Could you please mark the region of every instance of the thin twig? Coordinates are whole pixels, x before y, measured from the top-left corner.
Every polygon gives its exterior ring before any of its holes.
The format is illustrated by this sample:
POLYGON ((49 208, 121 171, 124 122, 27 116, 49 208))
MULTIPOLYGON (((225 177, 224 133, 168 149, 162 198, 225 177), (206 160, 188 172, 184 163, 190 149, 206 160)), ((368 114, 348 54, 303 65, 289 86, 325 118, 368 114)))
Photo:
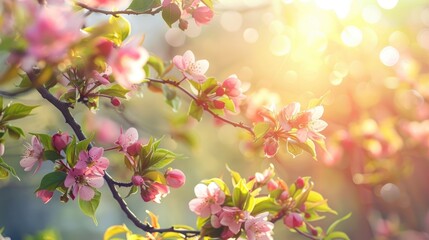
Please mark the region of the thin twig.
POLYGON ((187 90, 181 86, 180 85, 181 81, 179 82, 174 81, 170 80, 157 79, 147 78, 150 82, 164 84, 168 85, 173 86, 181 91, 187 95, 198 104, 203 107, 203 109, 214 117, 222 121, 235 127, 238 127, 243 129, 247 131, 255 137, 255 133, 254 133, 252 128, 248 126, 241 122, 238 123, 227 119, 217 114, 208 108, 207 106, 201 105, 199 99, 187 90))
POLYGON ((135 15, 142 15, 147 14, 154 15, 160 12, 162 9, 161 7, 154 9, 150 9, 146 11, 140 12, 141 11, 126 10, 112 11, 104 10, 88 6, 89 5, 79 2, 77 2, 76 5, 82 8, 89 10, 89 12, 101 13, 104 14, 108 15, 117 16, 118 14, 135 15))
MULTIPOLYGON (((132 183, 122 183, 116 181, 105 171, 104 178, 114 198, 119 204, 121 209, 132 222, 139 228, 146 232, 155 233, 153 232, 162 233, 169 232, 173 232, 181 234, 185 236, 185 238, 194 237, 200 235, 200 231, 190 230, 184 230, 176 229, 173 227, 161 229, 155 228, 147 224, 142 223, 136 216, 128 207, 126 202, 120 195, 115 186, 126 187, 132 186, 132 183)), ((73 130, 79 140, 82 141, 86 139, 80 125, 77 123, 69 110, 70 104, 63 102, 59 100, 54 96, 45 88, 42 86, 38 86, 37 90, 43 98, 47 100, 61 112, 66 122, 73 130)), ((31 81, 35 81, 38 78, 34 72, 27 72, 28 77, 31 81)), ((89 148, 93 147, 89 144, 89 148)))
POLYGON ((0 96, 12 98, 17 96, 28 92, 32 90, 34 88, 32 87, 28 87, 30 88, 25 88, 15 91, 11 92, 5 91, 0 90, 0 96))

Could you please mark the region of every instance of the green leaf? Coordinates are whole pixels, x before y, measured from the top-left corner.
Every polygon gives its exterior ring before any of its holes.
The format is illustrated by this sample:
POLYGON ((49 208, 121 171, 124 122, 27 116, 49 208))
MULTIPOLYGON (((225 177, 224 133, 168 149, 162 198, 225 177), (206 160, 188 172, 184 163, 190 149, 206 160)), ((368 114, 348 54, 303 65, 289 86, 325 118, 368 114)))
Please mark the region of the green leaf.
POLYGON ((120 15, 116 16, 112 16, 109 18, 109 22, 111 29, 112 31, 113 29, 113 33, 111 33, 116 40, 116 41, 120 40, 119 44, 120 43, 122 43, 129 35, 131 31, 131 26, 129 21, 125 18, 120 15))
POLYGON ((267 212, 273 213, 277 213, 283 208, 279 205, 278 205, 274 199, 270 197, 260 197, 255 199, 255 205, 252 212, 252 215, 256 215, 260 213, 267 212))
POLYGON ((238 184, 234 187, 232 197, 233 205, 239 208, 244 210, 244 207, 247 203, 249 196, 250 196, 249 191, 246 186, 244 179, 241 179, 238 184))
POLYGON ((46 190, 53 191, 58 187, 62 185, 63 185, 65 179, 67 175, 67 174, 63 172, 56 171, 47 174, 43 177, 39 186, 36 190, 36 192, 40 190, 46 190))
POLYGON ((335 232, 333 232, 324 237, 323 240, 337 240, 341 239, 346 240, 350 240, 350 239, 346 233, 337 231, 335 232))
POLYGON ((138 186, 133 185, 130 189, 130 191, 128 193, 124 198, 128 198, 129 196, 138 192, 139 188, 138 186))
POLYGON ((294 158, 299 155, 303 152, 302 148, 299 145, 299 143, 293 140, 288 140, 287 143, 287 152, 291 154, 294 158))
POLYGON ((213 93, 215 92, 218 87, 218 83, 216 79, 212 77, 209 77, 201 86, 201 91, 208 95, 208 94, 213 93))
POLYGON ((25 136, 23 130, 21 128, 9 125, 6 126, 6 127, 8 131, 8 133, 11 138, 18 139, 25 136))
POLYGON ((266 133, 270 130, 271 126, 271 124, 266 122, 258 122, 254 127, 253 132, 254 130, 255 136, 255 141, 257 141, 265 136, 266 133))
POLYGON ((202 106, 199 105, 193 100, 191 103, 189 108, 188 115, 192 117, 198 121, 201 121, 204 110, 202 106))
POLYGON ((213 9, 213 1, 211 0, 201 0, 201 2, 202 2, 208 7, 211 9, 213 9))
POLYGON ((50 160, 54 162, 59 159, 63 159, 63 158, 57 151, 53 150, 45 150, 43 153, 44 159, 50 160))
POLYGON ((175 160, 176 156, 174 153, 165 149, 157 149, 154 153, 151 159, 148 167, 156 169, 160 169, 163 168, 168 165, 175 160))
POLYGON ((3 98, 4 97, 0 96, 0 115, 3 110, 3 98))
POLYGON ((239 183, 242 178, 240 174, 237 172, 230 169, 228 165, 226 167, 229 172, 230 172, 232 179, 233 186, 235 186, 239 183))
POLYGON ((165 68, 163 60, 159 57, 157 56, 151 55, 146 63, 150 66, 157 72, 158 76, 162 76, 164 74, 165 68))
POLYGON ((225 104, 225 109, 230 110, 228 111, 234 112, 236 111, 234 101, 229 98, 225 96, 221 97, 217 100, 224 102, 225 104))
POLYGON ((160 0, 133 0, 127 9, 131 9, 131 10, 140 12, 144 12, 156 7, 160 6, 161 4, 160 0))
POLYGON ((179 20, 181 15, 181 11, 178 5, 174 3, 170 3, 162 8, 162 17, 169 27, 171 27, 172 24, 179 20))
POLYGON ((96 220, 95 213, 99 204, 101 196, 101 193, 97 190, 95 190, 95 196, 89 201, 85 201, 79 198, 79 206, 82 212, 93 219, 95 225, 98 225, 97 218, 96 220))
POLYGON ((101 94, 111 96, 113 97, 126 98, 126 94, 130 91, 129 90, 124 88, 121 86, 117 84, 116 84, 106 89, 102 89, 98 92, 101 94))
POLYGON ((163 183, 161 184, 166 184, 166 180, 164 176, 164 174, 159 171, 150 171, 146 173, 142 176, 156 182, 163 183))
POLYGON ((85 150, 87 150, 89 145, 91 142, 94 136, 93 134, 92 136, 91 136, 84 140, 78 142, 76 146, 76 150, 75 151, 77 155, 82 151, 85 150))
POLYGON ((3 158, 0 157, 0 179, 3 178, 5 178, 9 176, 9 172, 10 173, 19 180, 21 179, 18 177, 14 168, 10 166, 5 162, 4 162, 3 158))
POLYGON ((15 103, 8 106, 4 109, 3 115, 2 122, 7 121, 14 120, 18 119, 23 118, 29 115, 33 109, 37 107, 38 106, 29 106, 19 103, 15 103))
MULTIPOLYGON (((348 214, 332 223, 328 229, 327 229, 326 233, 327 235, 331 235, 331 233, 333 233, 338 224, 346 220, 351 217, 352 213, 348 213, 348 214)), ((331 239, 333 239, 332 237, 331 239)), ((347 237, 346 239, 348 239, 347 237)))
POLYGON ((77 162, 76 157, 76 138, 73 134, 72 140, 67 147, 65 151, 66 155, 66 159, 68 164, 73 167, 76 163, 77 162))

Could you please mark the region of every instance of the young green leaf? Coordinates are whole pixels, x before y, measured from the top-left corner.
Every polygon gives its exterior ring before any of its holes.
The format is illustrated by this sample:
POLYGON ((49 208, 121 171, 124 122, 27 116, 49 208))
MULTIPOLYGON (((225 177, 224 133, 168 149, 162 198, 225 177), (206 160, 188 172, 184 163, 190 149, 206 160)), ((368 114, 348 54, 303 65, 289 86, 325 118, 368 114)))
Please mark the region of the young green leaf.
POLYGON ((2 177, 1 176, 5 176, 3 178, 5 178, 9 176, 9 172, 10 173, 19 180, 21 179, 18 177, 14 168, 10 166, 5 162, 4 162, 3 158, 0 157, 0 173, 0 180, 2 177))
POLYGON ((110 29, 114 32, 110 34, 112 34, 114 39, 119 43, 118 45, 124 41, 129 35, 131 31, 131 26, 129 21, 125 18, 120 15, 116 16, 111 16, 109 19, 110 29))
MULTIPOLYGON (((331 235, 334 231, 338 224, 346 220, 351 217, 352 213, 348 213, 348 214, 332 223, 328 229, 327 229, 326 233, 327 235, 331 235)), ((347 239, 349 238, 344 238, 347 239)), ((332 237, 331 239, 333 239, 332 237)))
POLYGON ((132 11, 144 12, 149 10, 153 8, 159 7, 161 4, 160 0, 133 0, 127 9, 134 10, 132 11))
POLYGON ((204 110, 202 106, 198 105, 195 101, 192 101, 189 108, 188 115, 192 117, 198 121, 201 121, 204 110))
POLYGON ((77 162, 76 157, 76 138, 73 134, 72 140, 67 147, 65 151, 66 155, 66 159, 68 164, 73 167, 76 163, 77 162))
POLYGON ((126 94, 130 91, 129 90, 124 88, 121 86, 117 84, 115 84, 109 88, 100 90, 99 93, 105 95, 111 96, 113 97, 126 98, 126 94))
POLYGON ((271 126, 269 123, 265 122, 258 122, 254 127, 253 132, 254 130, 255 136, 255 141, 257 141, 265 136, 266 133, 270 130, 271 126))
POLYGON ((98 222, 95 216, 96 211, 99 205, 101 194, 99 191, 95 190, 95 194, 93 198, 89 201, 85 201, 79 198, 79 206, 82 212, 93 219, 95 225, 98 225, 98 222))
POLYGON ((39 186, 36 190, 37 191, 42 190, 46 190, 53 191, 58 187, 62 185, 63 185, 65 179, 67 175, 67 174, 63 172, 56 171, 47 174, 43 177, 39 186))
POLYGON ((9 135, 11 138, 18 139, 25 136, 23 130, 21 128, 9 125, 6 126, 9 135))
POLYGON ((4 108, 3 117, 1 121, 3 122, 23 118, 29 115, 33 109, 37 107, 38 106, 29 106, 19 103, 14 103, 4 108))

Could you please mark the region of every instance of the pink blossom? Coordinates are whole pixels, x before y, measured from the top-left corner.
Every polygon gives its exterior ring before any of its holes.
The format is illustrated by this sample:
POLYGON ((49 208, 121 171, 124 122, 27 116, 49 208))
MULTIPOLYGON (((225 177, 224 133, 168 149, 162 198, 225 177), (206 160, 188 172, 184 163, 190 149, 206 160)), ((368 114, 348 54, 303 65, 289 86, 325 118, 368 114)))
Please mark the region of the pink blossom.
POLYGON ((275 181, 272 179, 270 179, 267 184, 267 188, 269 191, 273 191, 277 189, 279 186, 279 184, 275 181))
POLYGON ((241 87, 241 82, 236 75, 231 75, 222 83, 222 87, 225 91, 225 94, 232 98, 238 97, 241 96, 243 91, 241 87))
POLYGON ((289 131, 291 130, 293 126, 292 121, 300 111, 300 103, 296 102, 294 102, 289 104, 280 110, 279 117, 280 123, 284 131, 289 131))
MULTIPOLYGON (((109 76, 112 72, 111 68, 112 67, 108 66, 105 71, 101 73, 94 70, 95 71, 92 71, 91 77, 94 81, 95 79, 95 84, 103 85, 107 85, 110 84, 109 77, 109 76)), ((87 86, 90 87, 92 86, 87 86)))
POLYGON ((237 234, 240 230, 242 225, 245 221, 249 215, 248 212, 242 210, 236 207, 230 207, 227 206, 223 207, 221 212, 219 216, 219 221, 221 225, 228 227, 231 232, 235 234, 237 234))
POLYGON ((323 130, 327 127, 327 123, 325 121, 321 120, 320 119, 320 118, 323 114, 324 110, 323 106, 317 106, 317 107, 310 109, 303 113, 305 115, 309 114, 307 115, 309 116, 305 116, 304 121, 301 122, 299 116, 296 121, 295 126, 299 129, 297 133, 297 137, 301 142, 305 142, 307 138, 314 139, 322 139, 325 137, 319 133, 319 132, 323 130))
POLYGON ((45 190, 40 190, 36 192, 36 196, 41 199, 44 204, 47 204, 52 198, 54 193, 53 191, 45 190))
POLYGON ((268 137, 270 138, 265 139, 264 145, 264 149, 265 155, 267 158, 271 158, 275 156, 277 153, 279 148, 279 144, 277 139, 273 137, 268 137))
POLYGON ((33 135, 31 145, 27 145, 27 148, 21 161, 20 160, 20 164, 24 169, 24 171, 31 171, 31 170, 37 162, 37 166, 34 172, 35 173, 39 170, 41 166, 44 159, 43 154, 44 149, 41 143, 37 137, 33 135))
POLYGON ((121 149, 120 150, 124 152, 126 152, 128 148, 129 147, 138 141, 138 132, 136 128, 131 127, 124 133, 122 132, 122 128, 120 134, 115 144, 119 145, 121 149))
POLYGON ((213 12, 210 8, 206 6, 201 6, 203 7, 198 7, 192 12, 192 16, 198 26, 202 25, 207 24, 210 22, 213 17, 213 12))
POLYGON ((47 7, 42 7, 37 13, 33 22, 25 31, 24 37, 28 42, 28 53, 30 57, 34 57, 37 60, 45 60, 51 62, 57 62, 66 56, 71 45, 79 40, 82 35, 80 30, 83 24, 84 19, 82 15, 77 14, 70 9, 63 6, 56 5, 52 5, 47 7))
POLYGON ((52 136, 52 143, 54 148, 59 152, 60 152, 65 149, 66 146, 71 142, 71 138, 69 134, 66 132, 62 133, 57 133, 52 136))
POLYGON ((93 147, 88 151, 84 150, 79 153, 79 159, 75 166, 75 168, 80 169, 88 169, 88 171, 91 171, 98 174, 104 175, 104 171, 108 168, 109 164, 109 160, 107 158, 103 157, 104 151, 104 149, 100 147, 93 147))
POLYGON ((112 9, 117 8, 115 9, 123 7, 127 4, 129 4, 129 1, 127 0, 79 0, 79 2, 81 2, 91 7, 98 8, 112 9))
POLYGON ((179 188, 185 184, 186 178, 185 174, 180 170, 178 169, 170 169, 172 170, 167 170, 165 174, 166 181, 168 186, 175 188, 179 188))
POLYGON ((195 195, 196 193, 197 198, 192 199, 189 203, 189 207, 191 211, 192 211, 199 216, 203 218, 208 217, 212 214, 215 214, 221 211, 221 204, 223 204, 225 200, 225 194, 215 182, 211 182, 209 185, 201 184, 197 184, 194 189, 195 195))
POLYGON ((133 184, 133 185, 138 186, 144 185, 143 184, 144 182, 144 178, 142 176, 138 175, 134 175, 134 177, 133 175, 131 179, 133 184))
POLYGON ((94 188, 101 188, 104 183, 103 175, 89 170, 89 169, 78 168, 74 168, 69 170, 68 174, 64 182, 64 186, 68 188, 72 188, 73 197, 79 196, 79 198, 85 201, 90 201, 94 197, 95 193, 94 188))
POLYGON ((303 222, 303 216, 302 218, 301 214, 292 212, 285 216, 283 220, 284 224, 290 228, 294 228, 302 226, 303 222))
POLYGON ((199 83, 202 83, 206 81, 206 76, 204 75, 208 69, 210 63, 206 60, 201 60, 195 61, 195 57, 192 51, 188 50, 182 55, 184 56, 177 55, 173 58, 173 62, 174 64, 178 69, 178 70, 182 72, 185 77, 191 80, 195 81, 199 83))
POLYGON ((268 221, 267 220, 267 216, 270 214, 267 212, 259 214, 257 216, 253 217, 254 216, 249 216, 245 223, 245 227, 246 235, 248 240, 272 240, 272 231, 274 227, 274 224, 268 221))
POLYGON ((145 181, 141 188, 141 195, 142 199, 146 202, 152 201, 158 203, 160 203, 161 198, 166 196, 169 192, 169 190, 168 186, 158 182, 154 182, 149 180, 150 181, 145 181))
POLYGON ((132 156, 136 156, 139 155, 140 152, 142 148, 143 144, 143 140, 139 140, 130 145, 127 149, 127 153, 132 156))
POLYGON ((119 48, 113 49, 107 61, 108 65, 112 66, 112 72, 115 79, 118 84, 127 89, 132 89, 135 84, 141 83, 145 79, 146 75, 143 67, 146 63, 149 57, 148 53, 143 47, 139 46, 137 39, 131 41, 119 48))

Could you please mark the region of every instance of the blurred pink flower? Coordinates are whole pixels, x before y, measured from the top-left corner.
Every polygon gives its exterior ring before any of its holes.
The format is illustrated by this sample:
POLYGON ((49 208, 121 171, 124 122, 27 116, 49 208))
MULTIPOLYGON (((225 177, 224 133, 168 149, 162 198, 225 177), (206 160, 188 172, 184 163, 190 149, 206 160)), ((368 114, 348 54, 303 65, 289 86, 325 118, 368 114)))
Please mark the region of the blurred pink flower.
POLYGON ((98 8, 109 8, 107 9, 119 8, 123 7, 131 1, 128 0, 79 0, 79 2, 83 3, 91 7, 98 8))
POLYGON ((274 227, 274 224, 266 220, 269 214, 268 212, 264 212, 254 217, 253 216, 249 216, 245 223, 245 229, 246 235, 248 240, 272 240, 272 231, 274 227))
POLYGON ((195 21, 198 26, 202 25, 207 24, 210 22, 213 17, 213 12, 209 7, 205 6, 200 6, 202 7, 197 7, 192 13, 192 17, 193 17, 195 21))
POLYGON ((37 162, 37 166, 34 172, 35 173, 39 170, 42 164, 44 158, 43 155, 44 148, 39 140, 36 136, 33 136, 31 141, 32 141, 31 145, 26 145, 27 148, 22 159, 21 158, 20 164, 24 169, 24 171, 30 171, 37 162))
POLYGON ((117 83, 123 87, 127 89, 132 89, 135 84, 138 84, 145 80, 146 75, 143 67, 146 63, 149 57, 148 53, 143 47, 139 46, 137 38, 116 49, 113 49, 106 63, 111 66, 113 75, 117 83))
POLYGON ((85 169, 94 173, 104 175, 104 171, 108 168, 109 164, 109 160, 107 158, 103 157, 104 151, 104 149, 100 147, 93 147, 88 151, 84 150, 79 153, 79 159, 75 166, 75 168, 80 169, 85 169))
POLYGON ((249 213, 240 209, 236 207, 231 207, 225 206, 220 213, 219 217, 219 221, 221 225, 228 227, 228 228, 232 233, 237 234, 240 230, 243 223, 245 222, 249 215, 249 213))
POLYGON ((104 183, 103 175, 92 171, 89 171, 86 167, 85 169, 81 168, 74 168, 69 170, 68 174, 64 182, 64 186, 68 188, 72 188, 73 197, 79 196, 79 198, 85 201, 90 201, 94 197, 95 193, 94 188, 101 188, 104 183))
POLYGON ((233 98, 241 96, 243 91, 241 88, 241 82, 236 75, 231 75, 222 83, 222 87, 225 91, 225 94, 230 97, 233 98))
POLYGON ((120 134, 115 144, 119 145, 121 149, 120 150, 124 152, 127 152, 128 147, 129 147, 138 141, 138 132, 136 128, 132 127, 128 129, 127 129, 125 133, 124 134, 121 128, 120 133, 120 134))
POLYGON ((278 114, 280 123, 284 131, 289 131, 292 129, 293 125, 292 121, 300 111, 300 103, 296 102, 294 102, 289 104, 280 110, 280 113, 278 114))
POLYGON ((188 50, 182 55, 184 56, 176 55, 172 60, 174 64, 178 69, 178 70, 182 72, 185 77, 191 80, 195 81, 199 83, 202 83, 206 81, 206 76, 204 75, 208 69, 209 67, 209 62, 206 60, 201 60, 195 61, 195 57, 192 51, 188 50))
POLYGON ((185 174, 180 170, 178 169, 170 169, 172 170, 167 170, 165 174, 166 181, 168 186, 175 188, 179 188, 185 184, 186 178, 185 174))
POLYGON ((152 201, 158 203, 160 203, 162 197, 164 197, 169 193, 169 189, 168 186, 158 182, 154 182, 150 180, 151 181, 144 181, 143 185, 141 187, 141 195, 142 199, 146 202, 152 201))
POLYGON ((106 144, 110 144, 116 141, 121 133, 120 127, 119 127, 117 123, 107 118, 100 118, 102 119, 97 119, 94 121, 90 121, 89 124, 88 128, 91 130, 95 130, 96 132, 96 136, 97 140, 101 142, 106 144))
POLYGON ((195 195, 196 193, 197 198, 192 199, 189 203, 189 207, 191 211, 192 211, 199 216, 203 218, 208 217, 212 214, 215 214, 221 211, 221 204, 223 204, 225 200, 225 194, 215 182, 211 182, 209 185, 201 184, 197 184, 194 189, 195 195))
POLYGON ((40 190, 36 192, 36 196, 41 199, 44 204, 47 204, 52 198, 54 193, 53 191, 45 190, 40 190))
POLYGON ((65 149, 66 146, 70 143, 72 138, 70 136, 67 132, 62 132, 64 133, 57 133, 52 136, 52 144, 55 149, 59 152, 60 152, 65 149))
POLYGON ((292 212, 285 216, 283 220, 284 224, 290 228, 294 228, 302 226, 303 222, 303 217, 298 213, 292 212))
POLYGON ((81 38, 82 34, 80 30, 83 24, 84 20, 83 16, 80 14, 76 14, 72 9, 57 5, 52 5, 45 7, 41 7, 37 12, 34 20, 26 30, 24 36, 28 43, 28 51, 29 57, 33 57, 37 60, 44 60, 50 62, 56 62, 62 60, 67 54, 71 45, 78 41, 81 38))

